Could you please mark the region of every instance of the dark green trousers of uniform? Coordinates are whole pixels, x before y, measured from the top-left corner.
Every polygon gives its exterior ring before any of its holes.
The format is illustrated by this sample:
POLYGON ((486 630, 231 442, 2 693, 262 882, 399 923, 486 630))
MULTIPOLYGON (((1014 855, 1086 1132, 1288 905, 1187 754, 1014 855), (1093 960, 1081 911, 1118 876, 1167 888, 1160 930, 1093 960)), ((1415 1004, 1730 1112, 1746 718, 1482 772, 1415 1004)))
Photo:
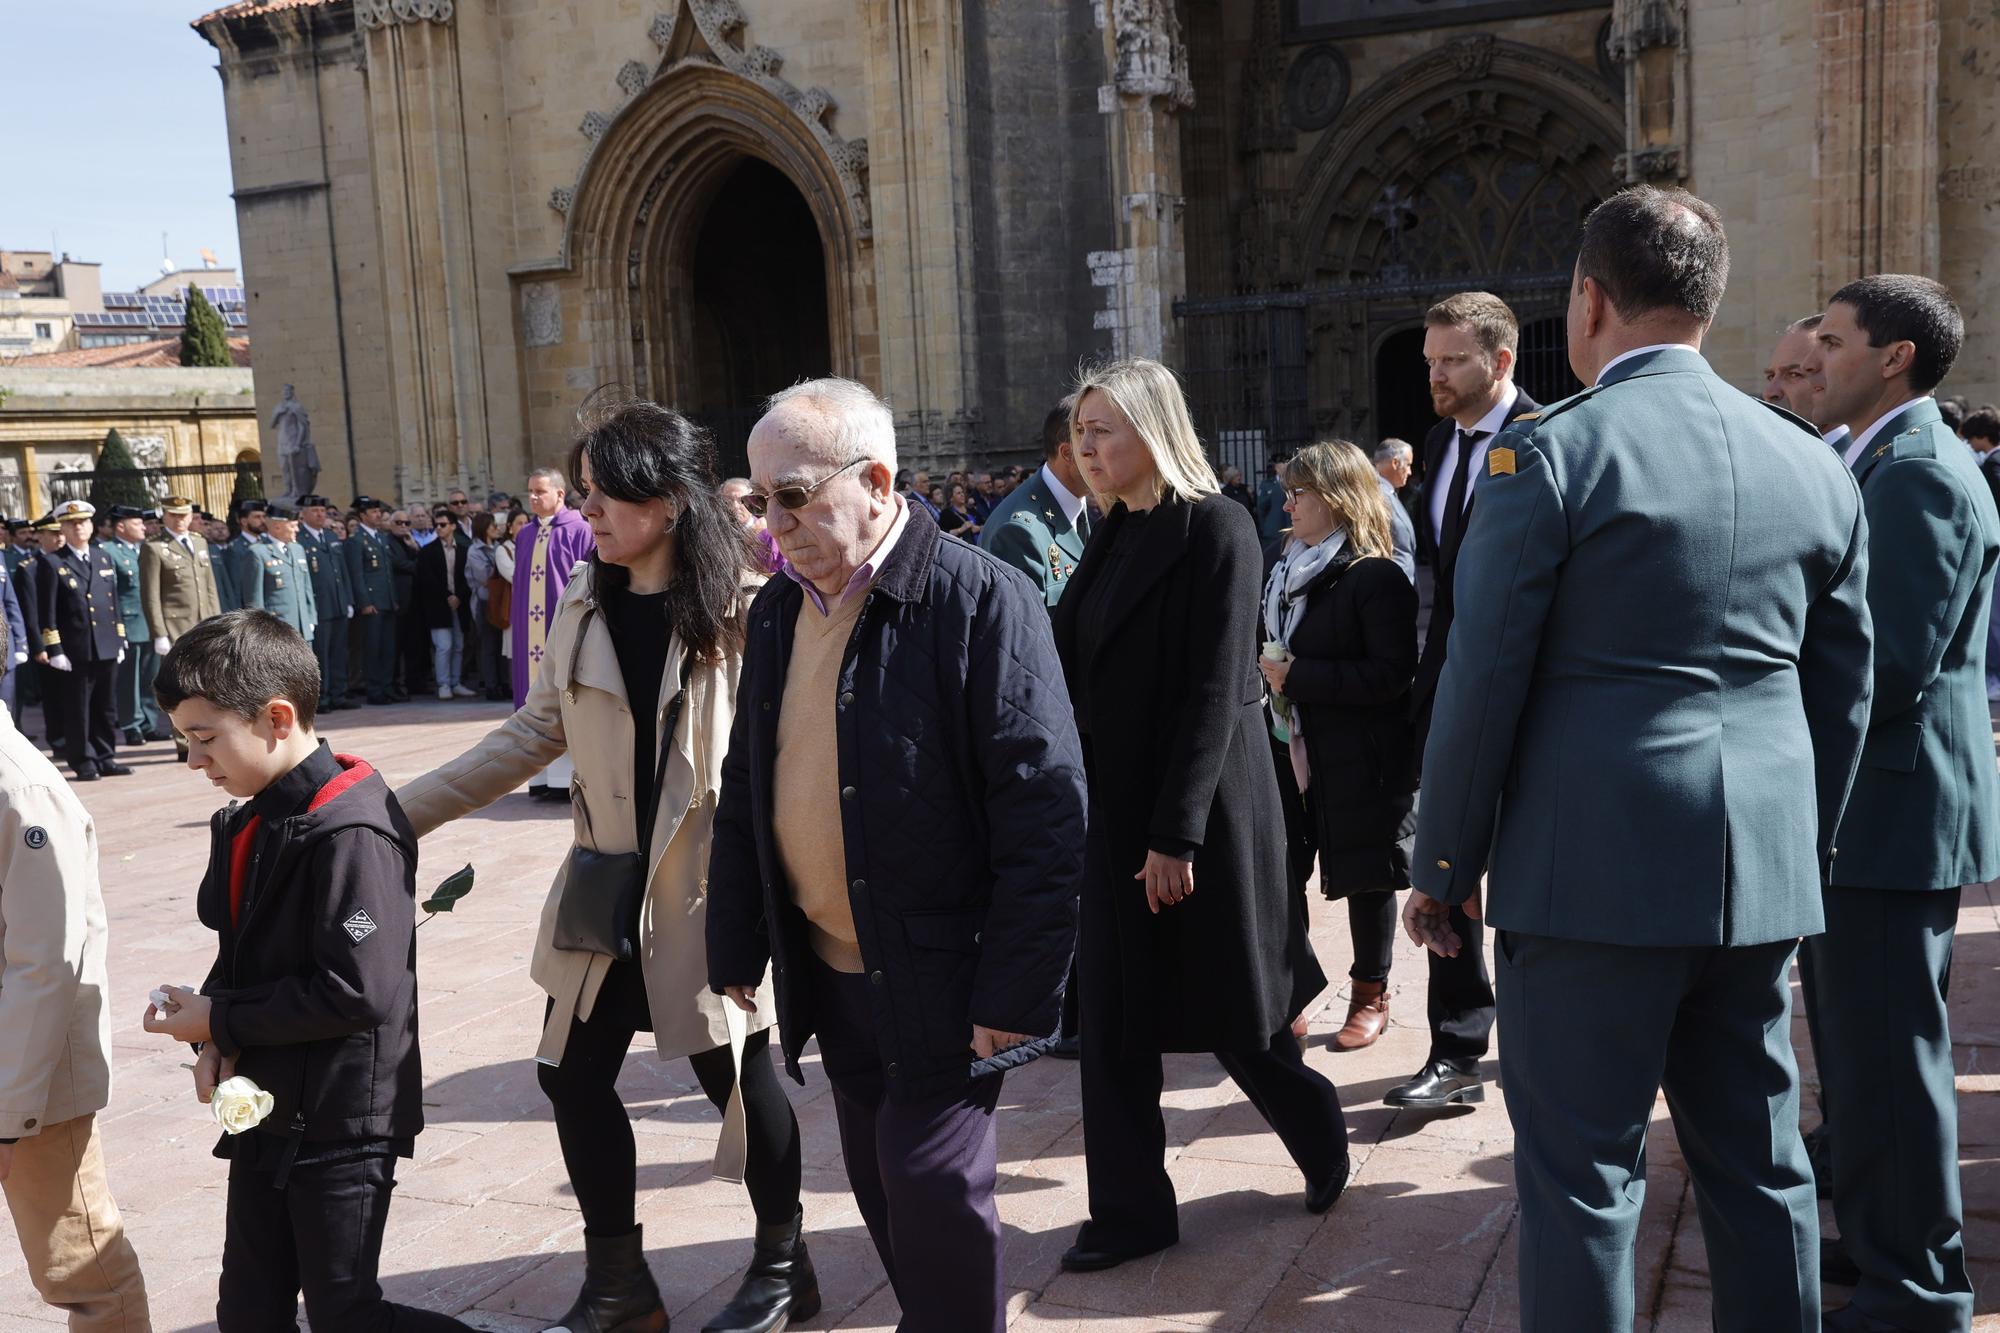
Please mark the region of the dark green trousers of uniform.
POLYGON ((1635 1245, 1645 1189, 1645 1140, 1657 1092, 1664 1088, 1683 1157, 1692 1177, 1710 1263, 1714 1327, 1727 1333, 1813 1333, 1820 1328, 1817 1202, 1798 1127, 1798 1075, 1791 1047, 1789 973, 1794 941, 1736 948, 1642 948, 1592 943, 1499 930, 1495 952, 1502 1083, 1515 1134, 1515 1173, 1521 1212, 1519 1280, 1523 1333, 1624 1333, 1635 1317, 1635 1245))
POLYGON ((1871 1317, 1912 1333, 1969 1329, 1974 1301, 1965 1264, 1954 1073, 1946 1000, 1961 890, 1895 891, 1831 887, 1825 892, 1827 933, 1808 940, 1817 1005, 1817 1052, 1833 1138, 1834 1210, 1845 1247, 1862 1274, 1851 1304, 1871 1317))

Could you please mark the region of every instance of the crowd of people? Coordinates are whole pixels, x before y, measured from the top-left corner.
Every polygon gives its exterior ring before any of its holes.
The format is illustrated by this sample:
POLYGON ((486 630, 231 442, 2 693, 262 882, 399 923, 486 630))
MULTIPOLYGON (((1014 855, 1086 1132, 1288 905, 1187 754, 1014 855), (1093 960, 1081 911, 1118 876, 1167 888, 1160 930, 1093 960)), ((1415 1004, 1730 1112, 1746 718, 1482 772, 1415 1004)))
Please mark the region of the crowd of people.
MULTIPOLYGON (((222 1140, 231 1182, 217 1321, 225 1333, 288 1326, 301 1289, 314 1327, 464 1329, 456 1319, 389 1306, 375 1277, 391 1185, 422 1124, 412 899, 418 839, 528 784, 571 793, 574 842, 550 889, 529 970, 548 1002, 534 1057, 584 1223, 585 1278, 559 1331, 663 1330, 667 1319, 636 1218, 637 1148, 615 1079, 638 1033, 691 1068, 723 1119, 714 1170, 745 1185, 757 1219, 748 1272, 704 1333, 770 1333, 821 1308, 802 1204, 799 1128, 783 1087, 816 1039, 855 1200, 911 1331, 1001 1329, 1007 1317, 994 1127, 1006 1072, 1069 1044, 1079 1056, 1089 1213, 1061 1265, 1088 1274, 1158 1253, 1180 1237, 1161 1108, 1165 1053, 1210 1052, 1284 1144, 1313 1214, 1337 1207, 1351 1162, 1337 1083, 1306 1059, 1305 1013, 1330 984, 1308 936, 1309 889, 1346 907, 1353 956, 1337 1051, 1380 1038, 1396 929, 1426 948, 1427 1058, 1385 1101, 1421 1110, 1480 1100, 1496 1022, 1518 1200, 1523 1328, 1629 1329, 1648 1122, 1663 1088, 1700 1207, 1718 1329, 1818 1329, 1823 1277, 1853 1287, 1833 1330, 1970 1328, 1946 987, 1960 888, 2000 877, 2000 788, 1986 698, 2000 508, 1934 395, 1961 348, 1963 317, 1939 283, 1909 274, 1861 278, 1784 332, 1762 401, 1729 387, 1699 351, 1729 274, 1722 219, 1687 192, 1635 186, 1585 221, 1568 303, 1568 351, 1583 392, 1544 407, 1514 383, 1519 322, 1497 296, 1459 292, 1428 310, 1423 351, 1438 422, 1421 443, 1320 441, 1279 462, 1254 491, 1208 461, 1172 370, 1148 359, 1088 367, 1044 425, 1039 469, 949 481, 899 470, 891 409, 863 384, 822 378, 775 393, 748 440, 749 476, 718 483, 710 438, 674 409, 642 400, 593 404, 565 466, 530 477, 527 527, 496 546, 493 515, 444 507, 421 545, 364 497, 349 535, 309 496, 305 560, 347 569, 359 634, 256 606, 167 627, 151 691, 195 768, 240 801, 217 814, 198 910, 221 944, 204 985, 155 991, 145 1029, 197 1046, 196 1096, 264 1096, 257 1124, 222 1140), (313 729, 351 652, 373 699, 395 697, 399 613, 426 630, 440 697, 453 696, 477 577, 509 551, 514 714, 477 744, 392 792, 364 761, 332 755, 313 729), (1795 957, 1824 1094, 1809 1149, 1789 1019, 1795 957), (1815 1193, 1830 1196, 1840 1235, 1821 1239, 1815 1193)), ((43 1294, 76 1310, 143 1311, 143 1282, 105 1186, 94 1124, 109 1050, 100 988, 18 987, 12 869, 0 1031, 36 1033, 0 1074, 0 1173, 43 1294), (86 1208, 95 1263, 40 1261, 86 1208)), ((102 976, 104 932, 87 816, 10 728, 0 792, 39 820, 11 864, 60 842, 42 897, 73 904, 78 975, 102 976)), ((116 583, 74 508, 32 581, 116 583)), ((248 580, 292 572, 289 513, 245 514, 248 580)), ((209 569, 176 502, 148 566, 209 569)), ((116 653, 57 624, 47 665, 62 677, 116 653)), ((1982 408, 1959 423, 1989 457, 2000 420, 1982 408)))

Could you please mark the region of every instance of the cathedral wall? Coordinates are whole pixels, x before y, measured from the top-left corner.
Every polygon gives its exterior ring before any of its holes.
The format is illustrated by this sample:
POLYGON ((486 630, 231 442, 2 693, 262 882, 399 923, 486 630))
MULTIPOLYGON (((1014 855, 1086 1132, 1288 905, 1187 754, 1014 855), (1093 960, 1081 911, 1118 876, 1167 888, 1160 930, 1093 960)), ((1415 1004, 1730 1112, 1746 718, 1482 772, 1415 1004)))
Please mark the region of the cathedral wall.
POLYGON ((1968 321, 1967 345, 1941 391, 1965 396, 1975 405, 2000 400, 2000 330, 1991 316, 2000 309, 2000 148, 2000 8, 1973 0, 1941 0, 1938 75, 1940 278, 1952 289, 1968 321))

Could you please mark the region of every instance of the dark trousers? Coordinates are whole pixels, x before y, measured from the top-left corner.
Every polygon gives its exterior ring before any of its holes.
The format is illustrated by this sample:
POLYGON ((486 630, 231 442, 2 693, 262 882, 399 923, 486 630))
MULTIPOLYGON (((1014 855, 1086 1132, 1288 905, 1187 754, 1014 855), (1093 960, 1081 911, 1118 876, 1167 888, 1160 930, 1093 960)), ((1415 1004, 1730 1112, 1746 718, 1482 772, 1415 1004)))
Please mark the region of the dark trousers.
POLYGON ((322 618, 316 626, 313 638, 313 650, 321 672, 320 697, 322 703, 345 701, 348 689, 348 621, 344 615, 337 618, 322 618))
POLYGON ((1634 1320, 1635 1246, 1645 1190, 1645 1140, 1657 1092, 1663 1088, 1691 1178, 1708 1252, 1714 1328, 1725 1333, 1813 1333, 1821 1326, 1817 1202, 1798 1127, 1798 1077, 1790 1042, 1790 941, 1745 947, 1637 948, 1502 931, 1497 939, 1502 1082, 1515 1136, 1515 1176, 1520 1205, 1519 1287, 1523 1330, 1627 1330, 1634 1320))
POLYGON ((219 1333, 270 1333, 274 1330, 296 1330, 296 1304, 302 1291, 311 1327, 347 1333, 463 1333, 470 1327, 448 1316, 395 1305, 384 1300, 377 1275, 387 1213, 394 1184, 394 1159, 384 1154, 292 1168, 285 1188, 273 1188, 273 1176, 232 1160, 229 1178, 225 1237, 216 1316, 219 1333))
MULTIPOLYGON (((1487 961, 1484 922, 1467 917, 1461 906, 1449 908, 1449 926, 1463 943, 1458 955, 1448 959, 1426 949, 1428 971, 1427 1012, 1432 1038, 1428 1060, 1446 1062, 1463 1071, 1472 1073, 1487 1053, 1495 1015, 1495 992, 1487 961)), ((1421 816, 1421 792, 1417 810, 1421 816)))
MULTIPOLYGON (((1081 994, 1081 1084, 1090 1216, 1077 1237, 1082 1248, 1128 1254, 1146 1253, 1178 1241, 1177 1199, 1165 1167, 1166 1134, 1161 1109, 1164 1076, 1161 1052, 1124 1048, 1121 992, 1107 886, 1087 874, 1083 895, 1079 958, 1086 977, 1081 994)), ((1274 1035, 1264 1050, 1215 1052, 1216 1059, 1278 1136, 1312 1187, 1346 1170, 1348 1152, 1344 1118, 1337 1092, 1329 1080, 1305 1065, 1297 1042, 1287 1027, 1274 1035)), ((1086 865, 1102 865, 1102 846, 1093 838, 1086 865)))
POLYGON ((62 705, 62 733, 65 761, 79 771, 89 771, 99 764, 114 761, 118 732, 116 685, 118 664, 112 657, 88 662, 72 659, 73 670, 66 675, 58 696, 62 705))
POLYGON ((432 652, 429 634, 418 611, 412 606, 396 613, 397 642, 404 689, 415 695, 436 688, 432 669, 432 652))
POLYGON ((815 960, 812 970, 815 1023, 824 1067, 832 1087, 843 1156, 856 1202, 904 1313, 900 1328, 908 1333, 972 1333, 1004 1330, 1006 1313, 1002 1237, 993 1195, 998 1161, 993 1113, 1003 1081, 1000 1074, 985 1075, 945 1092, 909 1101, 889 1098, 876 1038, 868 980, 864 975, 840 973, 815 960))
MULTIPOLYGON (((619 961, 608 970, 589 1020, 573 1019, 560 1066, 537 1065, 538 1082, 551 1102, 565 1164, 589 1236, 626 1236, 634 1230, 637 1181, 636 1145, 629 1116, 615 1083, 642 1019, 649 1029, 643 979, 637 964, 619 961)), ((786 1226, 799 1214, 802 1166, 798 1125, 768 1052, 769 1029, 750 1034, 745 1046, 742 1078, 746 1124, 745 1183, 760 1227, 786 1226)), ((705 1094, 720 1113, 725 1109, 736 1080, 729 1047, 724 1046, 692 1054, 688 1061, 705 1094)))
POLYGON ((150 697, 150 678, 158 673, 150 641, 127 639, 125 660, 117 665, 116 678, 117 724, 129 742, 138 743, 145 733, 158 733, 162 728, 150 697))
POLYGON ((1892 891, 1829 887, 1825 892, 1827 932, 1807 940, 1816 1002, 1821 1077, 1833 1133, 1833 1207, 1845 1248, 1863 1274, 1851 1300, 1855 1308, 1886 1324, 1915 1333, 1968 1328, 1974 1303, 1965 1262, 1954 1068, 1946 1003, 1961 891, 1892 891))
POLYGON ((34 667, 44 722, 45 741, 52 754, 66 752, 64 724, 67 705, 65 701, 65 685, 71 673, 64 673, 45 663, 36 663, 34 667))
POLYGON ((364 648, 362 654, 366 696, 371 703, 387 702, 394 685, 397 647, 396 636, 396 618, 393 612, 379 611, 375 614, 359 617, 364 648))
MULTIPOLYGON (((1350 980, 1385 983, 1391 967, 1398 924, 1396 893, 1385 890, 1346 895, 1353 958, 1350 980)), ((1318 851, 1316 814, 1310 785, 1304 793, 1300 793, 1287 750, 1273 739, 1272 749, 1277 771, 1286 834, 1288 865, 1292 890, 1303 906, 1318 851)))
POLYGON ((511 664, 502 654, 502 637, 508 632, 489 624, 482 616, 477 618, 476 626, 480 645, 480 680, 483 691, 490 700, 504 696, 511 699, 511 664))

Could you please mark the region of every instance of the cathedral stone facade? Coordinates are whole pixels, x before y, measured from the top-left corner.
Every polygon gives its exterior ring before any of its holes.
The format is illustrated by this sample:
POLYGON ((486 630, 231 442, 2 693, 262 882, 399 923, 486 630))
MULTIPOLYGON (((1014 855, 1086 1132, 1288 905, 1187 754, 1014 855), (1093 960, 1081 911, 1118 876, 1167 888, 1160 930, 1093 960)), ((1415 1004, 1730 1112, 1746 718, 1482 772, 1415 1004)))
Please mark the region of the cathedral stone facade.
POLYGON ((906 459, 935 468, 1031 457, 1040 420, 1080 360, 1119 352, 1162 356, 1184 372, 1210 448, 1246 467, 1321 434, 1368 440, 1428 423, 1420 354, 1422 308, 1439 293, 1474 284, 1506 294, 1524 318, 1523 376, 1542 397, 1569 385, 1560 312, 1578 220, 1594 201, 1632 180, 1685 184, 1718 205, 1731 232, 1736 270, 1708 352, 1724 376, 1752 388, 1774 332, 1854 275, 1893 268, 1935 273, 1955 289, 1976 329, 1948 391, 2000 397, 1987 309, 1998 299, 2000 27, 1989 0, 952 0, 249 0, 196 22, 221 57, 260 403, 291 382, 313 411, 326 488, 427 499, 452 485, 518 490, 527 468, 565 454, 577 405, 607 383, 675 404, 711 426, 733 471, 762 395, 806 375, 860 377, 891 399, 906 459))

